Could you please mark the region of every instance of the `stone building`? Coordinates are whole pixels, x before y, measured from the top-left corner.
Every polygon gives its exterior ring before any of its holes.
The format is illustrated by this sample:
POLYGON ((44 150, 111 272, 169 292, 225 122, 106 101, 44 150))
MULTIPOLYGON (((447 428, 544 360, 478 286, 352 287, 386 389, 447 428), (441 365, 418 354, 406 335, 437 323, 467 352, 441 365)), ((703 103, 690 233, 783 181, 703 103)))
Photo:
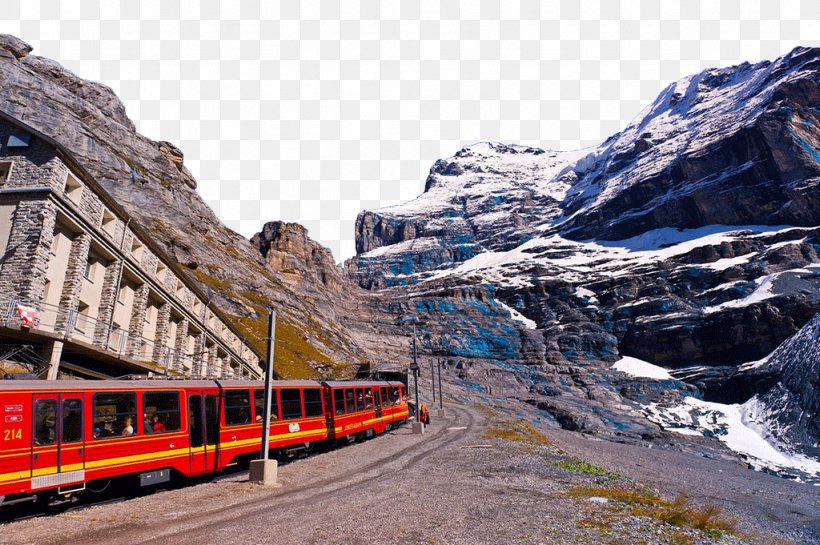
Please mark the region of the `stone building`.
POLYGON ((0 114, 0 344, 31 344, 49 363, 48 378, 56 378, 58 370, 79 376, 100 378, 151 372, 174 376, 225 378, 260 377, 260 356, 221 312, 210 306, 208 297, 186 279, 186 275, 111 198, 59 144, 16 119, 0 114))

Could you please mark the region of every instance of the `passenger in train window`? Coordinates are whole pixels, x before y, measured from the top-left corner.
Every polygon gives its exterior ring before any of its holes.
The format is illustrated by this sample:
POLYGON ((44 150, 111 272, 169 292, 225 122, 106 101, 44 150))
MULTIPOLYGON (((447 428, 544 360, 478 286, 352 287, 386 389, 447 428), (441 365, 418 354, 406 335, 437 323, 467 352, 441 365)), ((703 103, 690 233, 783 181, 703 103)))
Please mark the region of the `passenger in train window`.
POLYGON ((123 436, 127 436, 134 435, 134 431, 133 422, 131 417, 126 417, 124 423, 124 427, 121 434, 123 436))
POLYGON ((160 421, 159 416, 155 414, 152 418, 151 423, 151 427, 152 433, 162 433, 167 431, 166 426, 160 421))

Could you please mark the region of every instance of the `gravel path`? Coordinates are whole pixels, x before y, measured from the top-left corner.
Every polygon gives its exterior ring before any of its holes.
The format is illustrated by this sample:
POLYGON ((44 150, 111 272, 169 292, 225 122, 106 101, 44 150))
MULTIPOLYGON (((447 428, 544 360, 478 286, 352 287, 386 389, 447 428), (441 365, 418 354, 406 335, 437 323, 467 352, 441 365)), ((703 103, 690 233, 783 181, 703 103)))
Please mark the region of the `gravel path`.
MULTIPOLYGON (((517 425, 505 415, 470 407, 449 405, 446 419, 434 423, 423 436, 412 435, 406 427, 377 438, 280 466, 280 488, 268 488, 248 483, 246 472, 222 477, 212 482, 164 491, 125 501, 76 509, 61 515, 52 515, 0 525, 0 543, 233 543, 334 543, 357 544, 388 543, 441 543, 464 544, 497 543, 742 544, 732 536, 714 540, 694 530, 682 530, 630 512, 602 498, 577 497, 567 494, 573 487, 606 485, 626 479, 586 475, 556 467, 555 462, 575 455, 640 479, 670 495, 689 478, 691 485, 742 519, 743 528, 781 537, 780 528, 818 514, 816 492, 778 478, 775 485, 748 475, 757 475, 734 464, 693 458, 689 455, 592 440, 576 434, 546 429, 550 444, 524 434, 512 434, 517 425), (798 502, 814 501, 813 506, 797 506, 798 515, 789 515, 788 492, 798 502), (759 490, 778 492, 770 506, 766 497, 748 498, 759 490), (758 524, 765 507, 777 516, 758 524), (734 509, 745 496, 750 504, 744 509, 734 509), (701 478, 693 477, 699 463, 701 478)), ((809 543, 804 532, 794 543, 809 543)))

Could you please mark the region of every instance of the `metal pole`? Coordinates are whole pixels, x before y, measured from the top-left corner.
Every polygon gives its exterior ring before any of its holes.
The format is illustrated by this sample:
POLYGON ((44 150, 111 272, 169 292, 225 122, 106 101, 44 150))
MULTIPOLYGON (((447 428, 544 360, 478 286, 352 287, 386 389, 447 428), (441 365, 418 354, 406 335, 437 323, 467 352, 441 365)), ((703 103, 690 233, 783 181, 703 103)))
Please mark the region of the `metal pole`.
POLYGON ((439 397, 439 401, 440 409, 443 409, 442 382, 441 375, 441 371, 442 365, 441 360, 438 360, 438 377, 439 397))
POLYGON ((420 416, 419 393, 418 384, 419 370, 417 360, 416 337, 416 324, 414 321, 413 328, 413 366, 414 384, 415 396, 416 418, 416 422, 420 422, 420 416))
POLYGON ((264 409, 262 425, 263 430, 260 456, 262 460, 267 460, 269 452, 270 430, 270 418, 272 406, 271 391, 271 383, 273 371, 275 331, 276 312, 270 309, 268 321, 268 331, 267 360, 264 385, 265 390, 264 403, 264 409))
POLYGON ((434 363, 431 359, 430 365, 431 369, 431 388, 433 396, 433 406, 434 406, 436 402, 436 398, 435 377, 436 377, 434 363))

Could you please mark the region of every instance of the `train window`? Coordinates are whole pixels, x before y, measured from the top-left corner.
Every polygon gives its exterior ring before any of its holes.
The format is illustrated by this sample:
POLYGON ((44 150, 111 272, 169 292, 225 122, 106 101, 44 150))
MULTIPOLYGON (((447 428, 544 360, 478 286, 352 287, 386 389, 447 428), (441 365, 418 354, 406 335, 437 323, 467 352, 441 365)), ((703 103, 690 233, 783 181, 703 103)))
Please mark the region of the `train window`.
POLYGON ((400 403, 400 399, 399 388, 396 387, 391 390, 391 404, 396 405, 400 403))
POLYGON ((356 403, 357 411, 363 411, 365 407, 364 400, 363 390, 361 388, 357 388, 359 389, 356 389, 356 403))
POLYGON ((34 441, 35 445, 40 446, 53 445, 56 440, 56 401, 52 399, 45 399, 37 401, 34 407, 34 421, 35 425, 34 436, 34 441))
POLYGON ((381 408, 381 403, 380 399, 379 390, 378 388, 375 388, 373 392, 374 398, 374 407, 377 409, 381 408))
POLYGON ((341 415, 345 414, 345 403, 344 390, 340 389, 338 390, 334 390, 335 415, 341 415))
POLYGON ((304 389, 304 396, 305 416, 308 418, 315 417, 323 415, 321 390, 317 389, 304 389))
POLYGON ((345 392, 346 397, 346 401, 347 413, 356 413, 355 400, 355 391, 352 389, 346 389, 345 392))
POLYGON ((385 387, 381 387, 380 390, 380 399, 382 406, 389 406, 390 404, 388 397, 388 389, 385 387))
POLYGON ((365 408, 368 409, 372 409, 373 407, 373 395, 372 388, 366 388, 365 391, 365 408))
POLYGON ((290 420, 303 418, 302 411, 300 389, 282 389, 280 393, 281 397, 282 416, 283 420, 290 420))
MULTIPOLYGON (((254 395, 256 416, 255 418, 256 422, 262 422, 264 410, 264 389, 258 389, 254 391, 254 395)), ((278 407, 277 390, 272 388, 271 393, 272 394, 271 401, 271 410, 270 421, 273 422, 278 420, 278 407)))
POLYGON ((81 441, 83 437, 82 412, 82 400, 78 399, 64 399, 62 405, 62 443, 72 443, 81 441))
POLYGON ((225 419, 226 425, 231 426, 246 424, 250 423, 250 395, 249 390, 225 390, 225 419))
POLYGON ((100 392, 93 395, 93 438, 102 439, 134 435, 136 431, 136 392, 100 392))
POLYGON ((145 432, 153 434, 176 431, 180 431, 180 404, 178 392, 145 392, 143 396, 144 426, 145 432))

